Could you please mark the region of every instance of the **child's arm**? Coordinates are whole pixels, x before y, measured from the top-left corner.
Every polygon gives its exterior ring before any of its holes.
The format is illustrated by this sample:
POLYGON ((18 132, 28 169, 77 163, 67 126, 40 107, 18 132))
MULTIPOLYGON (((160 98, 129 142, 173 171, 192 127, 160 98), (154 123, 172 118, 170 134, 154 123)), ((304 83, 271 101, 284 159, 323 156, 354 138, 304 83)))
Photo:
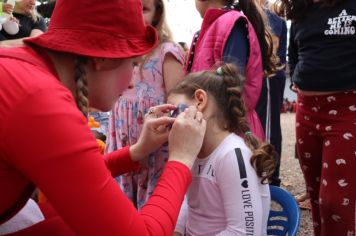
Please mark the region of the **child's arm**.
POLYGON ((183 78, 184 74, 183 68, 184 60, 184 54, 182 50, 178 47, 174 47, 167 43, 163 46, 162 53, 164 56, 163 64, 162 68, 162 72, 164 80, 166 91, 169 91, 177 83, 179 79, 183 78))
POLYGON ((277 54, 279 56, 280 62, 283 66, 286 62, 287 44, 287 26, 285 21, 283 19, 282 24, 282 29, 279 38, 279 46, 277 54))
POLYGON ((298 59, 298 46, 296 42, 295 43, 294 28, 294 24, 292 24, 290 28, 290 34, 288 52, 288 66, 289 64, 290 75, 291 79, 292 79, 294 72, 294 70, 299 60, 298 59))
MULTIPOLYGON (((38 36, 44 33, 47 29, 44 19, 42 17, 38 19, 38 20, 31 31, 29 36, 16 39, 12 39, 0 41, 0 47, 10 48, 15 47, 21 47, 25 45, 24 40, 29 38, 38 36)), ((18 23, 21 25, 21 22, 18 23)))
POLYGON ((245 74, 247 62, 249 57, 249 48, 248 31, 246 25, 246 21, 240 18, 235 24, 229 36, 223 51, 223 59, 224 63, 235 63, 241 74, 245 74))
POLYGON ((0 49, 1 47, 6 48, 21 47, 25 45, 23 41, 26 38, 20 38, 22 39, 18 39, 6 40, 0 41, 0 49))
MULTIPOLYGON (((262 211, 261 202, 257 200, 259 197, 258 185, 258 181, 256 178, 256 174, 251 172, 252 169, 249 162, 241 161, 244 163, 240 164, 239 163, 234 149, 222 157, 218 163, 216 172, 218 185, 220 189, 227 222, 226 223, 226 228, 217 234, 217 236, 228 235, 245 235, 248 233, 252 233, 248 235, 260 235, 261 231, 261 227, 262 211)), ((251 154, 246 150, 242 151, 244 156, 251 154)))

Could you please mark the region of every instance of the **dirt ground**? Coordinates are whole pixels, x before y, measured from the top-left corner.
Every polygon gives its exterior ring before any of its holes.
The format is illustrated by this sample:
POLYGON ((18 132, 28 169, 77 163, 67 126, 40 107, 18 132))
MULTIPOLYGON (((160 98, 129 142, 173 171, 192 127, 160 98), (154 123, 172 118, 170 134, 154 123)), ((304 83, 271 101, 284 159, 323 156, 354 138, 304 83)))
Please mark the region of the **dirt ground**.
MULTIPOLYGON (((281 186, 291 192, 293 196, 303 193, 305 190, 304 180, 302 174, 298 161, 294 156, 295 154, 295 113, 283 113, 281 116, 281 122, 283 139, 282 146, 281 168, 280 173, 281 178, 282 182, 281 186)), ((313 235, 312 227, 311 214, 310 210, 301 210, 301 222, 299 231, 298 236, 306 236, 313 235)))

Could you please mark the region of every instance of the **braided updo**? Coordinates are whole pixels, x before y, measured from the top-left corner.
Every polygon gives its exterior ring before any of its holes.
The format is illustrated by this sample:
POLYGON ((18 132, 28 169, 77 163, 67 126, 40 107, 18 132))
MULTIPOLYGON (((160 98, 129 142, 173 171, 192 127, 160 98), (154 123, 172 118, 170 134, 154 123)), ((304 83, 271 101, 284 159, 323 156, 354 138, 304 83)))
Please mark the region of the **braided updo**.
POLYGON ((247 146, 252 150, 253 154, 250 160, 252 165, 255 169, 257 174, 262 180, 263 182, 272 175, 276 164, 274 155, 275 155, 273 146, 269 144, 263 144, 250 132, 250 128, 246 118, 246 110, 242 94, 243 94, 243 85, 244 77, 238 72, 237 67, 233 64, 224 64, 216 70, 193 73, 187 75, 185 79, 181 80, 174 88, 169 91, 168 95, 173 94, 183 94, 189 98, 193 98, 197 89, 201 89, 207 92, 209 96, 213 96, 216 102, 218 110, 217 114, 219 125, 222 129, 232 132, 244 137, 244 140, 247 146))

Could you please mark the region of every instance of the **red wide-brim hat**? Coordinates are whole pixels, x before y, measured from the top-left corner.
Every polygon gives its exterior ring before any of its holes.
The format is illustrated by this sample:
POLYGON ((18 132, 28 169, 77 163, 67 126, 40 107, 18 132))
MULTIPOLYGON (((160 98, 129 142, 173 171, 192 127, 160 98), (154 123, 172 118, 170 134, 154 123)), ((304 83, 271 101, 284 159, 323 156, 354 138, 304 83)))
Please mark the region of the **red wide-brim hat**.
POLYGON ((107 58, 126 58, 138 56, 149 53, 156 45, 158 40, 156 31, 153 27, 145 25, 143 20, 141 0, 57 0, 56 5, 51 18, 48 31, 37 37, 26 39, 25 42, 34 44, 41 47, 53 50, 92 57, 107 58))

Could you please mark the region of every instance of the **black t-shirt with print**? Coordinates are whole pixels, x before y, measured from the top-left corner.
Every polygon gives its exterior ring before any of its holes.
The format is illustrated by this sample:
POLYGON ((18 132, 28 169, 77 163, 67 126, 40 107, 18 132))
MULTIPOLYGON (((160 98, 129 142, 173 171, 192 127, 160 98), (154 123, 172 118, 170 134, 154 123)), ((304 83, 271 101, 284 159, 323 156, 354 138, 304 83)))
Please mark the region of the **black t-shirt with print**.
POLYGON ((34 29, 38 29, 44 32, 45 32, 47 28, 43 17, 39 17, 37 21, 36 22, 31 18, 33 17, 22 15, 17 13, 13 13, 13 16, 17 18, 20 24, 18 33, 14 35, 10 35, 6 33, 6 32, 3 28, 0 33, 0 41, 2 40, 13 39, 17 39, 26 37, 30 36, 32 30, 34 29))
POLYGON ((340 91, 356 89, 356 0, 346 0, 345 2, 335 7, 326 7, 319 3, 313 4, 303 19, 292 23, 291 28, 289 51, 288 52, 290 69, 291 69, 292 80, 300 89, 310 91, 340 91))

